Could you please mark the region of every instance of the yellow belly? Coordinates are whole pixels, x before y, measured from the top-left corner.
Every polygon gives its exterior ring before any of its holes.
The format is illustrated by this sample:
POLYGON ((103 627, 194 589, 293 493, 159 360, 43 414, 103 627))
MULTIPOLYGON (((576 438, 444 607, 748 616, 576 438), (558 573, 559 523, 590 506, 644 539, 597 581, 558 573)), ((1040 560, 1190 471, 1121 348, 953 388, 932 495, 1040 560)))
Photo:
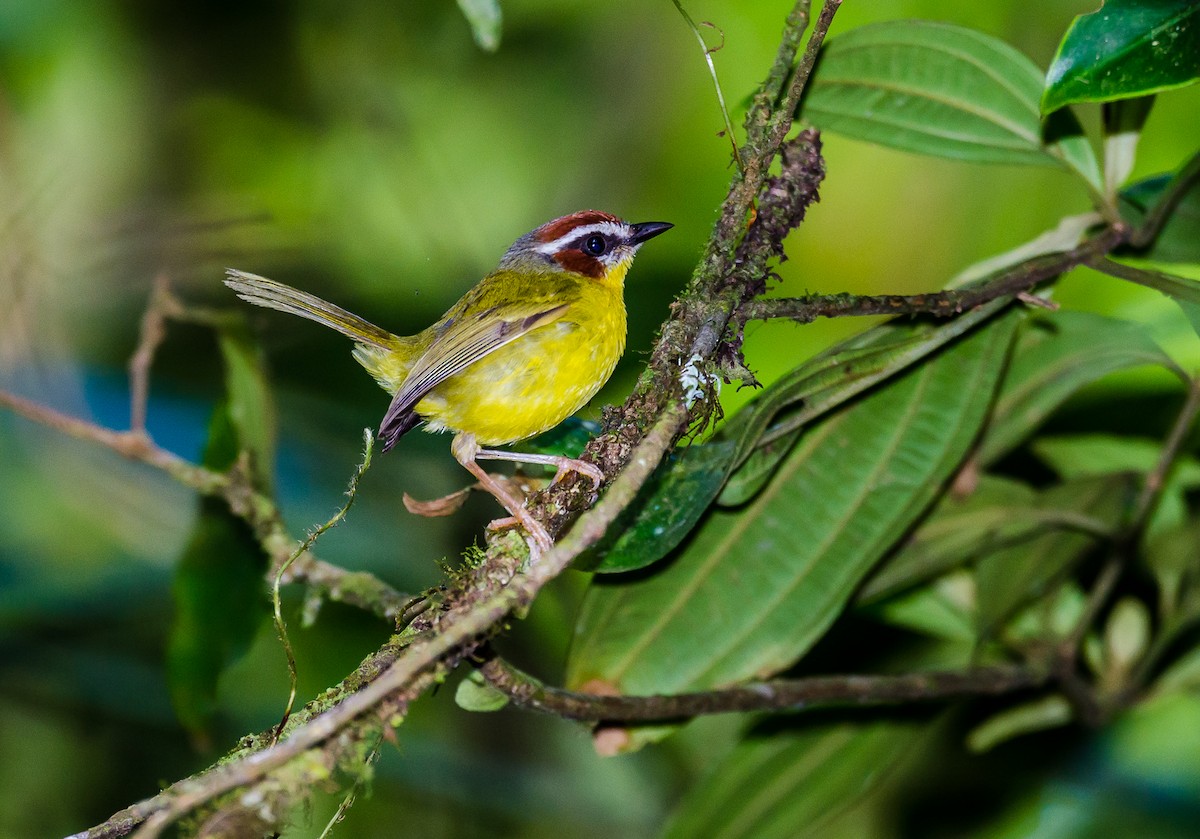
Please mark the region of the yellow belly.
POLYGON ((623 351, 626 332, 624 306, 620 305, 603 314, 593 310, 584 318, 564 318, 533 331, 494 352, 432 390, 415 408, 426 419, 428 431, 465 431, 473 434, 482 445, 500 445, 524 439, 552 428, 584 406, 609 378, 623 351))

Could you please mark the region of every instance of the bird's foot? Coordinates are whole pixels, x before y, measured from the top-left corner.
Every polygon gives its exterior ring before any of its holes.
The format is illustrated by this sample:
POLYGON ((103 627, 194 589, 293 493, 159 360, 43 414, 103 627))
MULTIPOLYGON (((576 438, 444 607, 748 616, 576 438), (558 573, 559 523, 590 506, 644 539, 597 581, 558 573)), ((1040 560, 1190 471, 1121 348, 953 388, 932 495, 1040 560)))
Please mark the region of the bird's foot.
POLYGON ((596 465, 582 460, 564 457, 557 457, 551 462, 556 468, 556 473, 551 485, 558 483, 572 472, 587 477, 592 481, 592 492, 598 491, 605 477, 603 472, 596 465))

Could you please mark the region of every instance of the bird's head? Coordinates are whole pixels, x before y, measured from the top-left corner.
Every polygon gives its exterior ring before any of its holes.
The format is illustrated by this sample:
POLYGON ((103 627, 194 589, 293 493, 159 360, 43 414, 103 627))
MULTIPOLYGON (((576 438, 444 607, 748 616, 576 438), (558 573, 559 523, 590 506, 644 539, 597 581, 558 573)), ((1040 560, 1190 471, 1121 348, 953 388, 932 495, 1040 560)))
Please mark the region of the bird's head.
POLYGON ((663 222, 628 223, 610 214, 593 210, 585 210, 550 221, 518 239, 507 251, 500 263, 501 269, 530 270, 542 272, 568 272, 611 283, 621 283, 637 250, 643 242, 670 229, 674 225, 663 222))

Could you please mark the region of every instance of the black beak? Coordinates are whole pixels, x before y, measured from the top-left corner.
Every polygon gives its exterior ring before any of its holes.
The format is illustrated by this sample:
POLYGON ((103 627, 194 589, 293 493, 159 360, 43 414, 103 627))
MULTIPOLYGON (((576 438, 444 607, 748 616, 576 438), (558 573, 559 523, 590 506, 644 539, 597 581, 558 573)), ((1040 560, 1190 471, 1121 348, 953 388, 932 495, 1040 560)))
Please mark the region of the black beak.
POLYGON ((664 222, 644 222, 630 225, 634 235, 628 240, 628 244, 640 244, 670 229, 675 225, 664 222))

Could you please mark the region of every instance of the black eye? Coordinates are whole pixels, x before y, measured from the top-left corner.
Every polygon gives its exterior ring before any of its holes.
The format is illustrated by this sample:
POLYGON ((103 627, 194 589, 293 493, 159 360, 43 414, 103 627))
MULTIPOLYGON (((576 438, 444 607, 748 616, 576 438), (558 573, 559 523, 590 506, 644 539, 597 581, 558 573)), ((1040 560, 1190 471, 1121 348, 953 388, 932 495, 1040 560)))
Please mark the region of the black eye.
POLYGON ((593 234, 586 239, 583 244, 583 251, 588 254, 594 257, 602 256, 608 250, 608 244, 603 236, 597 234, 593 234))

